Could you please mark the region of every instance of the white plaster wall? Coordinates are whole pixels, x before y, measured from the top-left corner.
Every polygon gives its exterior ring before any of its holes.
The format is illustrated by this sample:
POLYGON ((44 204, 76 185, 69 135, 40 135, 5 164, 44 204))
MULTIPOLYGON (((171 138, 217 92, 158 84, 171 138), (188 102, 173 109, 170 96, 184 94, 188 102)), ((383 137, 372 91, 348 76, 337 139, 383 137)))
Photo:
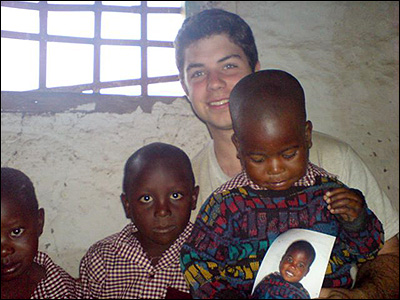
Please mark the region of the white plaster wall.
POLYGON ((170 143, 180 147, 190 156, 195 154, 202 146, 208 138, 208 132, 205 126, 194 116, 190 107, 186 100, 179 98, 171 105, 156 103, 151 114, 143 113, 139 108, 135 113, 122 115, 112 114, 80 114, 66 113, 51 115, 35 116, 1 113, 1 166, 8 166, 22 170, 31 178, 35 187, 40 206, 45 208, 45 230, 40 239, 40 249, 45 250, 59 264, 74 276, 78 276, 78 268, 80 260, 89 247, 95 242, 122 229, 129 221, 125 216, 119 197, 122 189, 123 166, 130 155, 145 144, 157 141, 170 143))
MULTIPOLYGON (((235 1, 213 2, 206 1, 205 5, 219 6, 240 14, 253 28, 259 50, 262 67, 284 69, 297 77, 305 88, 308 106, 309 118, 313 121, 315 129, 336 136, 349 143, 361 156, 373 172, 397 209, 399 205, 399 98, 398 2, 325 2, 235 1)), ((143 113, 140 109, 130 114, 87 114, 61 113, 53 115, 33 116, 1 113, 1 166, 15 167, 25 172, 34 181, 40 204, 46 211, 45 231, 40 240, 40 247, 51 255, 54 260, 74 276, 78 275, 79 261, 89 246, 100 239, 121 229, 127 222, 119 199, 124 163, 130 154, 145 144, 156 141, 171 143, 181 147, 191 156, 199 150, 208 138, 208 133, 204 125, 196 119, 186 101, 179 99, 170 105, 156 103, 151 114, 143 113)))

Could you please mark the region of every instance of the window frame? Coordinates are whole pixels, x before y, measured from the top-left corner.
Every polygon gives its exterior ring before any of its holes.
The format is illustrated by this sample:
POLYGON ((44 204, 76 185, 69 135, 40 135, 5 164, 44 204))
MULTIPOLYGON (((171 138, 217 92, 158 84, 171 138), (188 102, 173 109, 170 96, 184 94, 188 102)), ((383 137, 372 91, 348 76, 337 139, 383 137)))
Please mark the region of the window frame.
POLYGON ((147 40, 147 15, 161 13, 183 13, 184 8, 166 7, 147 7, 147 1, 141 1, 141 5, 128 7, 120 6, 103 5, 101 1, 96 1, 91 5, 78 4, 74 5, 50 4, 43 0, 36 3, 31 3, 15 1, 2 1, 0 5, 6 7, 39 10, 40 30, 38 34, 9 31, 1 30, 1 37, 38 41, 39 45, 39 90, 18 92, 8 91, 1 91, 1 112, 43 113, 70 112, 80 112, 87 113, 96 112, 129 113, 140 107, 146 112, 150 112, 155 102, 171 103, 180 96, 148 96, 148 84, 179 81, 179 75, 147 77, 147 47, 160 47, 173 48, 173 42, 147 40), (47 42, 83 43, 94 46, 94 56, 93 83, 62 87, 46 88, 47 42), (141 79, 120 80, 108 82, 100 82, 100 45, 120 45, 141 46, 141 79), (89 11, 94 12, 94 38, 60 36, 47 34, 47 17, 49 11, 89 11), (140 40, 124 39, 109 39, 101 38, 101 12, 126 12, 137 13, 141 15, 141 36, 140 40), (141 85, 141 96, 132 96, 100 94, 100 89, 104 88, 130 86, 131 85, 141 85), (93 90, 93 94, 83 94, 83 90, 93 90), (91 108, 83 108, 92 103, 91 108))

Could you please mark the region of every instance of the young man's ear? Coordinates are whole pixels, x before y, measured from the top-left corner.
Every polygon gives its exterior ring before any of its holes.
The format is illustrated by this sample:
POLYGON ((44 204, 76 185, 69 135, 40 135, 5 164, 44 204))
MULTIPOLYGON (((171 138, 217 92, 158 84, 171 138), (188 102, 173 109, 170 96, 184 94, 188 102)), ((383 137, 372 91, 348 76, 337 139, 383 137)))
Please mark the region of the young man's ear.
POLYGON ((306 143, 309 150, 312 146, 312 132, 313 126, 311 121, 307 121, 306 123, 305 130, 305 135, 306 143))
POLYGON ((180 83, 186 95, 187 97, 188 95, 188 90, 186 85, 184 81, 184 78, 180 76, 179 75, 180 79, 180 83))
POLYGON ((43 232, 44 225, 45 219, 45 212, 43 208, 40 208, 38 211, 38 227, 37 229, 38 235, 39 238, 43 232))

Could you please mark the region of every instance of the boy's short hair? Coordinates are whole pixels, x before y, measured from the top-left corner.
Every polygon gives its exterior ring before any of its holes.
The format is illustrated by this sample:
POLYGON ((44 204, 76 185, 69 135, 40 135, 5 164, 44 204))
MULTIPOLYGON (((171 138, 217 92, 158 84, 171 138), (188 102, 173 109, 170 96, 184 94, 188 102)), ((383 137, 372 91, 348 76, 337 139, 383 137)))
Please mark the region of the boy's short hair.
POLYGON ((129 189, 132 185, 132 175, 134 171, 134 161, 141 156, 145 156, 149 155, 163 157, 168 160, 174 159, 178 156, 180 161, 186 166, 189 177, 190 175, 190 180, 194 187, 195 184, 195 180, 190 160, 186 153, 181 149, 175 146, 169 144, 157 142, 142 147, 132 154, 128 159, 125 164, 124 170, 123 185, 123 191, 126 195, 128 193, 129 189))
POLYGON ((258 59, 258 54, 253 34, 251 29, 247 23, 240 17, 236 14, 219 9, 209 9, 203 11, 188 18, 184 22, 176 37, 174 44, 176 51, 176 64, 181 75, 184 73, 183 67, 185 58, 184 53, 185 49, 195 42, 204 38, 210 37, 216 34, 226 34, 229 39, 243 50, 247 58, 252 71, 254 72, 258 59))
POLYGON ((33 211, 38 211, 38 202, 33 184, 27 175, 21 171, 16 169, 5 167, 1 167, 1 198, 6 197, 12 199, 21 203, 33 211))

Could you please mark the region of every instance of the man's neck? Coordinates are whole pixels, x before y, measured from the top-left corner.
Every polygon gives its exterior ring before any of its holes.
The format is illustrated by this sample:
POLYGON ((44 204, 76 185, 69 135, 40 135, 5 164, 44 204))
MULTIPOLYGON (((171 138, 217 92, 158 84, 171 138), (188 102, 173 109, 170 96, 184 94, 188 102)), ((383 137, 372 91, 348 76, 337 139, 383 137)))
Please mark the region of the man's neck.
POLYGON ((218 164, 227 176, 232 177, 239 173, 242 169, 241 166, 240 161, 237 157, 237 152, 235 147, 231 139, 234 130, 217 130, 213 129, 215 130, 210 130, 214 141, 214 149, 218 164))

